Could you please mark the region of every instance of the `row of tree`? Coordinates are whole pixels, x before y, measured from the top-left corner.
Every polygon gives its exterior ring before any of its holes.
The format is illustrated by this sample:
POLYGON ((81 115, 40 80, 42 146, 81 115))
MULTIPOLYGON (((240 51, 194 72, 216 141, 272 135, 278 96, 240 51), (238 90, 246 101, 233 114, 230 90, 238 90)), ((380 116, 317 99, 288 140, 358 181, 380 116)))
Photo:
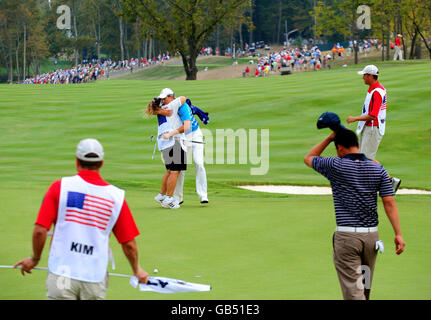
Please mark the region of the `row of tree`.
POLYGON ((394 41, 396 36, 399 34, 403 35, 402 40, 404 53, 404 57, 411 59, 420 57, 421 47, 422 42, 429 52, 431 59, 431 1, 417 0, 320 0, 316 5, 311 14, 316 17, 315 31, 316 37, 320 38, 337 37, 342 37, 346 40, 357 40, 354 44, 355 60, 356 64, 358 61, 359 40, 366 38, 377 38, 383 43, 382 60, 389 60, 390 43, 394 41), (369 6, 370 10, 371 29, 358 29, 357 22, 359 15, 357 10, 360 5, 365 5, 369 6))
POLYGON ((8 82, 20 81, 29 75, 40 73, 41 64, 46 58, 50 57, 60 60, 69 60, 76 65, 86 59, 109 57, 122 60, 138 56, 153 57, 163 48, 160 42, 155 39, 143 37, 139 25, 130 23, 118 16, 118 10, 122 8, 119 0, 53 0, 49 1, 33 0, 0 0, 0 77, 6 73, 8 82), (70 10, 70 29, 58 29, 58 23, 61 12, 56 9, 65 4, 70 10))
POLYGON ((280 0, 276 1, 262 0, 209 0, 205 1, 191 0, 0 0, 0 80, 6 80, 10 83, 22 80, 29 75, 40 73, 41 63, 49 57, 61 60, 67 59, 76 65, 87 59, 109 57, 113 59, 127 59, 133 57, 142 57, 151 58, 164 51, 179 52, 183 58, 187 79, 196 78, 196 68, 195 59, 201 47, 211 46, 215 51, 218 47, 222 51, 228 47, 244 48, 246 43, 261 41, 268 43, 282 43, 285 39, 286 29, 298 28, 304 37, 309 37, 313 31, 309 13, 313 6, 313 0, 299 1, 280 0), (70 29, 58 29, 58 20, 63 12, 56 9, 65 5, 70 9, 70 29), (187 43, 187 48, 182 44, 187 43))
MULTIPOLYGON (((257 41, 273 44, 282 44, 291 30, 297 30, 292 36, 308 39, 312 38, 330 42, 350 40, 357 40, 354 49, 357 63, 359 40, 368 37, 378 38, 389 48, 389 43, 398 32, 403 34, 405 56, 414 58, 422 42, 431 53, 431 1, 413 0, 204 0, 0 0, 0 82, 3 75, 9 83, 19 81, 31 74, 41 73, 41 63, 49 57, 61 60, 68 60, 77 65, 84 59, 101 59, 105 57, 124 60, 133 57, 151 58, 165 51, 179 53, 182 58, 187 79, 196 79, 197 70, 196 59, 202 47, 220 48, 221 52, 228 47, 244 48, 246 43, 250 44, 257 41), (359 30, 356 26, 358 5, 368 5, 371 9, 371 30, 359 30), (62 6, 67 6, 71 12, 58 10, 62 6), (59 28, 59 24, 68 25, 66 29, 59 28)), ((389 58, 389 50, 382 52, 382 58, 389 58)))

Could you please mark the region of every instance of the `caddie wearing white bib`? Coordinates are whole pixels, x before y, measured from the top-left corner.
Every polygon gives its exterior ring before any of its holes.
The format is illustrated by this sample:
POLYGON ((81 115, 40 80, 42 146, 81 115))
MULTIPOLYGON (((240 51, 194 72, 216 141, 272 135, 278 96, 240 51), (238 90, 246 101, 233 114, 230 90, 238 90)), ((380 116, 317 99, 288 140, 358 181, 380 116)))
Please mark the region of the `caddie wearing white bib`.
POLYGON ((362 70, 357 73, 363 75, 364 83, 369 86, 360 117, 353 117, 351 116, 346 119, 348 123, 358 121, 357 132, 358 136, 360 133, 360 152, 366 155, 368 159, 374 160, 376 157, 377 150, 380 143, 385 132, 386 120, 387 97, 385 88, 377 81, 379 72, 376 66, 372 65, 368 65, 362 70))
MULTIPOLYGON (((385 134, 387 106, 387 96, 386 89, 378 82, 379 69, 374 65, 368 65, 363 70, 358 72, 358 74, 363 76, 364 83, 369 86, 362 109, 362 113, 360 117, 349 116, 346 121, 350 123, 358 121, 356 133, 361 137, 359 142, 360 146, 359 152, 365 154, 366 157, 371 160, 375 160, 377 151, 383 136, 385 134)), ((392 177, 391 179, 395 193, 401 183, 400 179, 392 177)))
POLYGON ((148 282, 148 273, 139 266, 137 245, 135 239, 139 232, 126 202, 124 190, 118 188, 104 181, 98 171, 102 167, 104 154, 102 145, 96 139, 84 139, 78 145, 76 154, 78 174, 55 181, 48 190, 45 196, 36 221, 33 233, 33 253, 30 258, 26 258, 16 263, 14 267, 21 265, 21 272, 31 273, 31 269, 38 264, 45 244, 47 233, 53 223, 55 227, 48 260, 47 295, 48 300, 60 299, 65 300, 82 300, 105 299, 108 285, 108 265, 109 237, 112 231, 120 243, 136 277, 143 283, 148 282))

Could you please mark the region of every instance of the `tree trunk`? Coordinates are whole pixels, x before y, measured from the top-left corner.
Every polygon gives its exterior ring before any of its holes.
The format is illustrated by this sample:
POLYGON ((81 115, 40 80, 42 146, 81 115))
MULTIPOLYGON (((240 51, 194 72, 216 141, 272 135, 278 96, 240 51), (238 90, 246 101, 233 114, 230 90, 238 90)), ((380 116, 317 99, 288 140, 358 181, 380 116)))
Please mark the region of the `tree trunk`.
MULTIPOLYGON (((250 4, 250 20, 253 21, 253 7, 254 1, 252 0, 250 2, 251 6, 250 4)), ((250 28, 249 37, 249 44, 253 43, 253 32, 252 28, 250 28)))
POLYGON ((244 46, 243 45, 242 28, 242 22, 239 26, 239 38, 240 46, 240 50, 243 50, 244 46))
POLYGON ((276 37, 276 43, 279 44, 280 42, 281 23, 282 19, 282 0, 279 0, 279 16, 276 37))
POLYGON ((143 57, 147 59, 148 59, 148 56, 147 43, 148 42, 147 39, 144 39, 143 42, 143 57))
POLYGON ((418 32, 424 43, 429 52, 430 58, 431 60, 431 44, 428 43, 428 42, 422 33, 419 29, 417 25, 415 23, 416 29, 417 33, 418 32))
POLYGON ((137 53, 137 57, 138 59, 142 57, 141 52, 141 43, 139 34, 138 21, 135 24, 135 33, 136 37, 137 53))
POLYGON ((100 37, 99 40, 97 43, 97 50, 98 62, 99 64, 101 60, 100 57, 100 51, 101 47, 100 42, 100 37))
POLYGON ((358 64, 358 59, 359 43, 358 41, 356 45, 354 45, 354 54, 355 52, 354 60, 354 64, 358 64))
MULTIPOLYGON (((77 47, 78 43, 78 35, 76 19, 76 14, 75 5, 74 7, 73 14, 74 26, 75 44, 74 50, 75 60, 75 67, 77 67, 78 63, 78 51, 79 51, 77 47)), ((72 3, 75 4, 75 3, 76 2, 72 3)))
POLYGON ((353 40, 354 54, 354 64, 358 64, 358 54, 360 42, 359 30, 356 27, 355 18, 355 14, 352 14, 352 19, 351 39, 353 40), (356 45, 355 42, 355 38, 356 40, 356 45))
POLYGON ((422 48, 421 44, 423 43, 419 42, 418 42, 415 49, 415 59, 421 59, 422 48))
POLYGON ((406 44, 404 40, 404 35, 403 28, 402 19, 400 19, 400 32, 403 36, 402 39, 403 53, 403 57, 407 57, 407 48, 406 44))
POLYGON ((120 46, 121 60, 124 60, 124 33, 122 20, 120 17, 118 20, 119 24, 120 38, 120 46))
POLYGON ((24 30, 23 47, 23 79, 25 82, 26 76, 26 50, 27 42, 26 44, 27 32, 27 26, 25 22, 24 24, 24 30))
POLYGON ((100 20, 98 17, 98 21, 96 25, 95 21, 93 24, 93 28, 96 42, 95 41, 96 49, 97 61, 99 64, 100 60, 100 24, 100 20))
POLYGON ((148 58, 148 59, 152 59, 152 48, 153 40, 151 37, 149 40, 148 58))
POLYGON ((40 75, 40 62, 39 58, 36 57, 35 60, 34 65, 35 65, 34 69, 35 71, 35 75, 40 75))
POLYGON ((97 49, 98 63, 102 62, 101 61, 100 57, 101 43, 101 30, 100 13, 100 9, 98 6, 98 22, 97 31, 98 35, 97 42, 97 49))
POLYGON ((141 52, 141 43, 139 39, 137 39, 137 54, 136 58, 138 58, 138 59, 142 57, 141 52))
POLYGON ((127 22, 124 22, 124 43, 126 54, 127 60, 130 60, 129 48, 128 43, 128 31, 127 22))
POLYGON ((234 32, 233 29, 233 25, 230 30, 230 43, 231 53, 231 57, 235 56, 234 55, 233 48, 233 40, 234 42, 233 37, 234 32))
POLYGON ((418 35, 417 31, 415 30, 411 41, 411 45, 409 59, 413 59, 414 57, 415 48, 416 44, 417 35, 418 35))
POLYGON ((192 49, 191 53, 187 56, 180 52, 181 56, 182 56, 183 64, 186 74, 186 80, 195 80, 197 79, 197 75, 198 69, 196 65, 196 61, 199 53, 199 49, 192 49))
POLYGON ((407 49, 406 44, 404 40, 403 24, 402 20, 401 11, 401 0, 397 0, 397 34, 401 34, 402 36, 401 40, 403 53, 403 57, 407 58, 407 49))
POLYGON ((386 59, 388 62, 390 58, 389 55, 390 49, 389 51, 390 45, 390 33, 389 28, 388 26, 387 35, 387 40, 386 38, 387 43, 386 58, 386 59))
POLYGON ((215 52, 216 50, 216 54, 217 56, 219 51, 217 50, 220 48, 219 45, 219 35, 220 31, 219 30, 219 26, 217 26, 216 31, 216 42, 215 47, 216 45, 215 52))
POLYGON ((13 83, 13 63, 12 44, 11 37, 9 33, 10 32, 7 32, 8 36, 8 44, 9 42, 8 49, 8 55, 9 59, 8 64, 8 83, 11 84, 13 83))
POLYGON ((15 52, 16 62, 16 68, 17 80, 18 84, 20 80, 20 75, 19 58, 19 38, 17 38, 17 44, 15 52))
POLYGON ((385 59, 385 35, 383 27, 382 29, 382 55, 381 57, 383 62, 385 59))

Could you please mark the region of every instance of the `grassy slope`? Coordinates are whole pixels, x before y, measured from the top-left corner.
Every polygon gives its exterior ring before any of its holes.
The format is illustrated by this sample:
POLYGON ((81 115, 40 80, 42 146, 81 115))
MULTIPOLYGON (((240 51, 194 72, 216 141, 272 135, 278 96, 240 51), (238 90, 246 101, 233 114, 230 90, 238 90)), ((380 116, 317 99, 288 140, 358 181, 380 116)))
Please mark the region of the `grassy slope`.
MULTIPOLYGON (((330 132, 315 129, 315 122, 319 114, 328 110, 337 112, 344 120, 349 114, 359 114, 366 88, 355 72, 360 66, 327 72, 298 74, 286 77, 189 82, 106 81, 77 86, 0 86, 0 126, 2 133, 0 144, 0 199, 2 206, 0 217, 1 264, 12 264, 29 253, 32 224, 44 193, 50 182, 61 176, 74 174, 74 150, 79 139, 92 136, 100 139, 105 148, 106 164, 101 172, 107 180, 126 189, 128 201, 142 234, 138 239, 143 265, 148 271, 158 268, 161 275, 210 284, 215 288, 210 293, 173 295, 144 294, 131 289, 124 280, 111 278, 108 298, 121 299, 339 299, 341 295, 331 259, 331 235, 334 225, 332 199, 328 196, 292 196, 254 193, 229 186, 238 182, 261 183, 328 184, 322 177, 305 167, 301 159, 309 148, 330 132), (155 119, 142 120, 141 114, 146 102, 166 86, 191 98, 194 103, 210 112, 211 120, 209 128, 270 128, 270 170, 266 176, 250 176, 250 165, 207 165, 211 205, 201 209, 194 192, 194 168, 189 171, 185 191, 185 204, 180 211, 173 212, 160 209, 152 199, 158 189, 163 168, 159 161, 150 161, 153 147, 148 138, 155 130, 155 119)), ((399 64, 382 64, 382 83, 388 88, 389 100, 388 128, 377 156, 393 174, 401 177, 405 186, 431 189, 429 161, 431 131, 428 108, 431 64, 399 64)), ((431 293, 429 234, 430 222, 428 212, 431 196, 397 196, 405 238, 408 244, 406 253, 398 258, 393 252, 391 228, 380 207, 381 237, 388 247, 377 264, 373 293, 375 299, 429 299, 431 293)), ((44 299, 44 273, 38 271, 23 280, 17 271, 0 271, 0 287, 10 289, 0 292, 0 299, 44 299)), ((128 273, 129 268, 120 248, 113 238, 112 245, 116 258, 117 272, 128 273)), ((40 265, 46 267, 46 250, 40 265)))
MULTIPOLYGON (((132 74, 128 73, 121 76, 117 77, 117 79, 126 80, 172 80, 185 75, 184 68, 180 59, 177 63, 173 64, 169 63, 163 66, 157 65, 158 66, 153 66, 144 70, 136 72, 132 74)), ((197 61, 197 66, 199 71, 206 69, 204 68, 212 69, 224 67, 232 65, 233 61, 235 61, 230 58, 226 57, 200 57, 197 61)), ((234 60, 241 64, 247 64, 251 59, 256 60, 256 58, 240 58, 234 60)))

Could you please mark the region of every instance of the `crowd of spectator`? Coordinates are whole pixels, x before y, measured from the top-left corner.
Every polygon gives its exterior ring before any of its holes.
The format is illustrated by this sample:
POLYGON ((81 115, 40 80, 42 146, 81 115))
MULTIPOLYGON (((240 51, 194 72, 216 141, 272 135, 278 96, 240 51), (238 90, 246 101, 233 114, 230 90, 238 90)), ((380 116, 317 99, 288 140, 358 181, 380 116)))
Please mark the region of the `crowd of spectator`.
MULTIPOLYGON (((283 68, 288 68, 289 72, 308 71, 317 71, 321 69, 331 68, 331 62, 337 58, 342 57, 349 56, 354 52, 354 48, 357 47, 360 54, 368 55, 374 47, 377 50, 381 50, 382 44, 378 39, 364 39, 359 42, 353 41, 349 41, 349 45, 346 49, 339 43, 335 44, 329 52, 324 53, 315 45, 310 48, 306 46, 299 48, 298 47, 294 48, 284 49, 278 52, 272 52, 266 55, 257 55, 259 59, 254 70, 254 77, 268 76, 272 72, 279 72, 283 70, 283 68)), ((247 66, 244 73, 244 76, 250 76, 251 71, 249 66, 247 66)), ((254 64, 254 60, 250 60, 250 64, 254 64)), ((342 66, 348 66, 345 62, 342 66)))
MULTIPOLYGON (((307 47, 299 48, 285 49, 279 52, 272 52, 267 55, 259 57, 254 73, 255 77, 264 76, 268 76, 272 72, 278 72, 285 68, 290 68, 291 71, 303 71, 318 70, 322 68, 322 64, 327 65, 327 57, 322 57, 322 53, 317 46, 315 46, 309 49, 307 47)), ((246 75, 250 74, 250 69, 248 66, 245 71, 246 75)), ((254 60, 250 60, 250 64, 254 64, 254 60)))
POLYGON ((139 68, 143 68, 162 63, 170 59, 169 53, 163 53, 151 59, 143 58, 133 58, 126 60, 122 60, 114 61, 110 59, 107 59, 102 62, 97 62, 97 60, 82 60, 83 63, 73 67, 61 69, 46 73, 28 77, 21 84, 59 84, 84 83, 97 80, 103 77, 109 78, 111 74, 119 71, 128 70, 131 72, 139 68))
MULTIPOLYGON (((212 47, 205 47, 201 49, 200 54, 200 55, 209 56, 213 55, 213 51, 212 47)), ((219 51, 218 52, 219 54, 219 51)))

